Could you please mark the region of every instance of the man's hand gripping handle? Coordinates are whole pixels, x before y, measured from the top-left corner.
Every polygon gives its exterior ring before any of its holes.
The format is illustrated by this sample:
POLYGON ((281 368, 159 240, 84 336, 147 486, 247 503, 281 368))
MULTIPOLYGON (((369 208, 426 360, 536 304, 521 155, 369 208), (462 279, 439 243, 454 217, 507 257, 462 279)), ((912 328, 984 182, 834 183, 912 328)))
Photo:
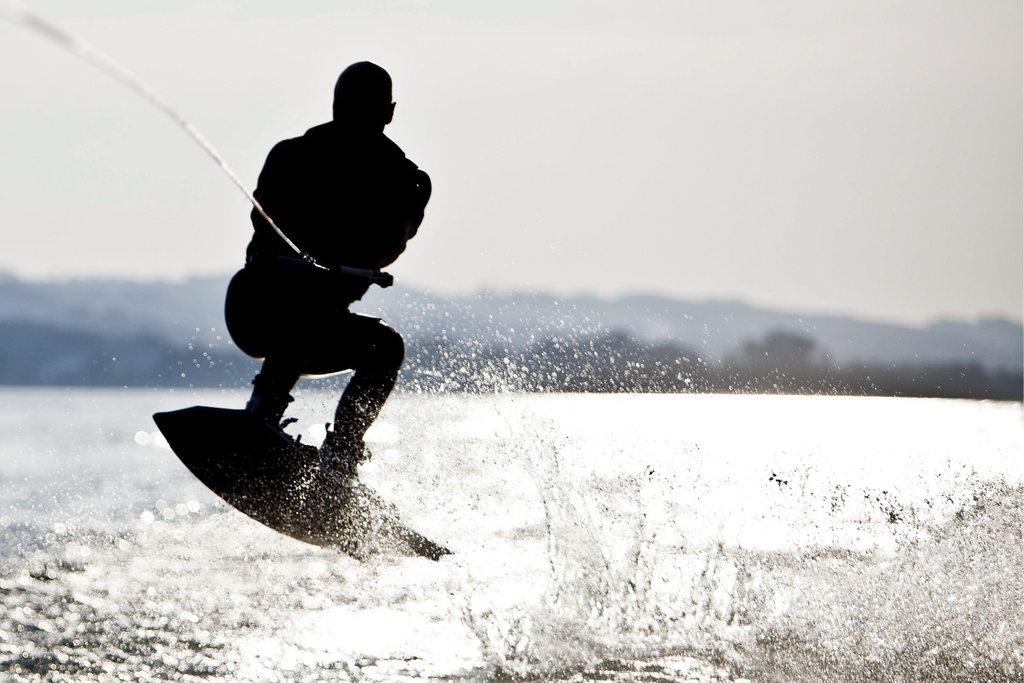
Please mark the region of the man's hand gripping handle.
POLYGON ((333 270, 343 275, 356 278, 367 280, 372 284, 378 285, 382 288, 386 288, 394 285, 394 279, 392 275, 386 272, 377 270, 359 268, 348 266, 337 266, 333 270))

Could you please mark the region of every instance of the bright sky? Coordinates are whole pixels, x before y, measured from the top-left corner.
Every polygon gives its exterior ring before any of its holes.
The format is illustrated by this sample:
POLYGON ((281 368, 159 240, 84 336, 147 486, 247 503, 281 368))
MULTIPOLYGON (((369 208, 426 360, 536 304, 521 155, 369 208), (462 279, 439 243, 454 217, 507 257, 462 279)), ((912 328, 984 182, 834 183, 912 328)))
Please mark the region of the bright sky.
MULTIPOLYGON (((36 0, 27 6, 112 55, 158 91, 200 129, 251 187, 272 144, 329 118, 332 82, 346 64, 368 58, 392 72, 398 106, 389 134, 434 180, 435 192, 423 230, 391 272, 408 283, 442 293, 468 293, 484 287, 606 296, 646 293, 689 299, 731 298, 794 311, 837 313, 904 322, 998 314, 1021 320, 1023 283, 1022 3, 1018 0, 673 0, 360 1, 188 0, 160 4, 134 0, 36 0)), ((230 272, 240 265, 250 230, 245 199, 180 129, 123 87, 23 27, 0 20, 0 269, 31 278, 88 275, 158 278, 230 272)))

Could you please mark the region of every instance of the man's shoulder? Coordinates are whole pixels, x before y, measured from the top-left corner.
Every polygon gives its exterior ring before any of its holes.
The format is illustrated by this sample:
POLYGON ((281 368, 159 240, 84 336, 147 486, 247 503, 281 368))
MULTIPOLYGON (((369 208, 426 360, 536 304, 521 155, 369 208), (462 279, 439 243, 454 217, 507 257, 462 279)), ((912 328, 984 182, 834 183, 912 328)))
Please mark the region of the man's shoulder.
POLYGON ((294 140, 320 140, 326 138, 336 136, 336 125, 331 121, 314 126, 309 129, 301 136, 294 140))
POLYGON ((397 158, 404 159, 407 157, 401 147, 385 135, 381 133, 381 144, 388 154, 397 158))
POLYGON ((310 129, 300 136, 285 139, 277 142, 271 149, 267 159, 282 160, 298 156, 304 156, 322 147, 330 133, 328 129, 329 124, 321 124, 310 129))
POLYGON ((272 148, 269 157, 276 162, 303 161, 314 159, 323 159, 338 154, 344 157, 359 159, 376 159, 386 164, 394 164, 416 168, 397 144, 381 132, 371 136, 350 134, 331 121, 310 128, 301 136, 286 139, 279 142, 272 148))

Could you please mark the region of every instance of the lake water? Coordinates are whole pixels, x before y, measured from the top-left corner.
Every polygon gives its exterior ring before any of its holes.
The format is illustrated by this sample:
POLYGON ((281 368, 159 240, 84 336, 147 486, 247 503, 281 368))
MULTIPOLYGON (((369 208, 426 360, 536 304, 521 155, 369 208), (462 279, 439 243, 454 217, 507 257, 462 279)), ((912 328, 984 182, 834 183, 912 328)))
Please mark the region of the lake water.
MULTIPOLYGON (((396 396, 367 438, 376 456, 362 471, 363 480, 397 505, 408 524, 456 552, 440 562, 380 556, 364 562, 282 537, 228 508, 196 481, 159 440, 150 413, 195 404, 241 407, 243 394, 217 391, 4 389, 0 399, 0 681, 516 681, 1019 681, 1024 675, 1024 543, 1024 427, 1021 404, 839 397, 602 395, 396 396)), ((293 403, 299 430, 314 442, 334 399, 311 390, 293 403)))

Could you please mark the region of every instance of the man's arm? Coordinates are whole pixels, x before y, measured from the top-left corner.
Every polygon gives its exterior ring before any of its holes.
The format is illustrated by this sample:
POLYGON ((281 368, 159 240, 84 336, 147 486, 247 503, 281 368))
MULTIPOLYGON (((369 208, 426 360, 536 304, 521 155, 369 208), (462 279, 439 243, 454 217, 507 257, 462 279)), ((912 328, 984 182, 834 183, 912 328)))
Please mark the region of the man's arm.
POLYGON ((424 211, 432 193, 432 184, 428 175, 420 169, 416 168, 414 173, 415 183, 415 188, 413 202, 413 206, 418 207, 412 214, 407 224, 407 234, 406 241, 415 236, 424 217, 424 211))
POLYGON ((432 193, 432 184, 428 175, 409 161, 408 174, 396 190, 399 190, 395 200, 398 205, 396 213, 396 223, 390 234, 379 236, 378 241, 377 258, 373 267, 383 268, 394 262, 404 251, 408 241, 416 235, 424 217, 424 211, 432 193))
MULTIPOLYGON (((293 206, 297 203, 288 199, 295 196, 295 166, 292 151, 292 141, 286 140, 275 145, 269 153, 259 176, 254 195, 266 212, 285 233, 294 241, 294 227, 301 217, 294 215, 293 206)), ((293 255, 292 251, 255 208, 251 212, 251 220, 255 231, 254 248, 268 254, 293 255)))

